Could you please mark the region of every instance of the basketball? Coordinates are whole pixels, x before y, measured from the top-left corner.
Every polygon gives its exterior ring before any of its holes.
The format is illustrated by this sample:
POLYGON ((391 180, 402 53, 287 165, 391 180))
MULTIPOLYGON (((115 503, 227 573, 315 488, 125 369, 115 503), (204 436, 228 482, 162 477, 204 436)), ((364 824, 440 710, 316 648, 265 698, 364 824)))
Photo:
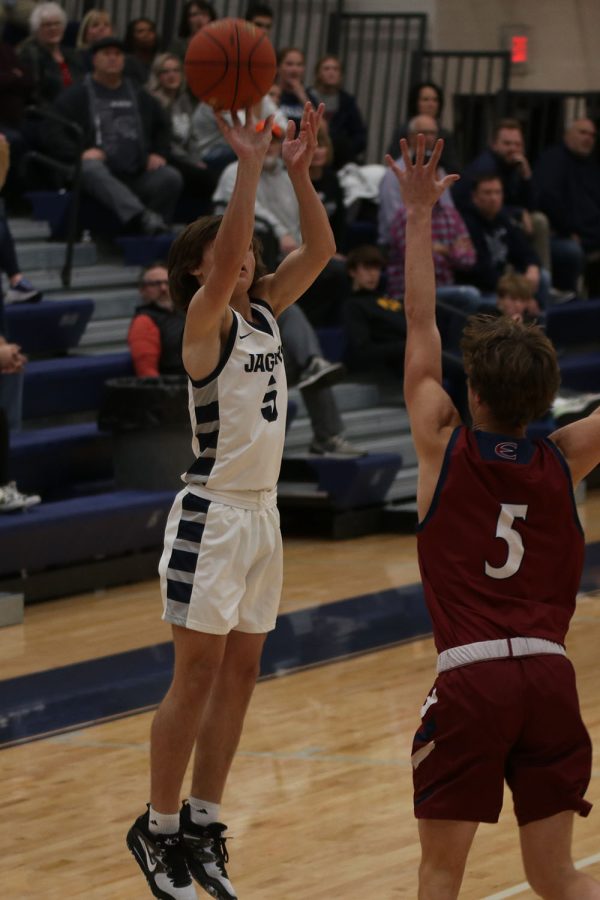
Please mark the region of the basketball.
POLYGON ((213 22, 204 27, 191 39, 185 58, 185 74, 190 89, 198 99, 209 104, 216 110, 238 110, 254 105, 267 94, 275 78, 276 66, 276 54, 265 32, 246 20, 233 18, 225 18, 213 22))

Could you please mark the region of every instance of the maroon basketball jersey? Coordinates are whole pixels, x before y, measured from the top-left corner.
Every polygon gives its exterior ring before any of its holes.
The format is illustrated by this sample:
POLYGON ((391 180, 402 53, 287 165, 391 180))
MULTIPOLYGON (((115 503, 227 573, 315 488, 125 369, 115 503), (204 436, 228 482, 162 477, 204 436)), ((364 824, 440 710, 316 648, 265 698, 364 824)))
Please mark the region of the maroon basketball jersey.
POLYGON ((453 431, 430 509, 418 530, 418 549, 421 574, 438 652, 467 643, 514 636, 539 637, 563 644, 574 607, 583 565, 584 540, 575 505, 570 474, 564 459, 552 441, 519 439, 483 432, 473 432, 462 426, 453 431))

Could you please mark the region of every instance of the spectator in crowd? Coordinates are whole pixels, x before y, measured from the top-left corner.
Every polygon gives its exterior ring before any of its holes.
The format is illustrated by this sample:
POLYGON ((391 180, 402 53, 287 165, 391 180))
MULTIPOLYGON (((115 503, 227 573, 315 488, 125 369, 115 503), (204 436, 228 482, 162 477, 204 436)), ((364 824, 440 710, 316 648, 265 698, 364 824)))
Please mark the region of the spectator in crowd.
MULTIPOLYGON (((300 246, 301 238, 299 210, 292 185, 281 157, 281 147, 284 134, 279 125, 273 124, 271 144, 264 160, 262 172, 257 190, 255 210, 259 227, 267 228, 266 249, 265 255, 270 266, 300 246), (271 250, 269 245, 273 240, 276 246, 271 250)), ((311 286, 308 305, 311 317, 319 324, 324 324, 323 314, 319 312, 317 298, 322 299, 327 308, 326 318, 330 321, 346 292, 345 266, 335 259, 329 263, 311 286)), ((237 162, 228 165, 221 175, 213 199, 217 211, 221 211, 226 205, 232 193, 237 171, 237 162)), ((327 153, 327 147, 323 145, 323 133, 320 134, 323 150, 319 163, 319 150, 316 150, 317 168, 322 165, 327 153)), ((335 203, 339 209, 341 198, 338 194, 335 203)), ((304 307, 304 301, 300 299, 300 306, 304 307)))
POLYGON ((194 126, 194 113, 197 103, 186 89, 182 63, 177 54, 165 53, 157 56, 153 63, 147 89, 151 95, 155 97, 169 116, 171 127, 171 142, 167 161, 180 172, 184 181, 184 196, 196 199, 209 205, 211 197, 217 182, 217 177, 201 158, 194 126))
POLYGON ((182 8, 178 31, 178 36, 171 46, 171 51, 177 54, 183 60, 190 40, 199 30, 218 18, 213 4, 204 0, 186 0, 182 8))
POLYGON ((433 82, 427 81, 414 84, 409 91, 407 107, 409 121, 398 126, 394 132, 388 150, 389 155, 396 159, 398 155, 399 140, 403 137, 408 137, 410 120, 417 116, 423 115, 432 117, 436 120, 439 137, 444 139, 444 149, 439 167, 446 172, 455 173, 460 172, 461 168, 455 147, 454 137, 452 132, 441 126, 441 120, 444 104, 444 93, 441 87, 433 82))
POLYGON ((274 13, 272 8, 269 4, 258 2, 251 2, 246 9, 245 19, 263 30, 269 35, 271 31, 274 19, 274 13))
POLYGON ((170 293, 167 266, 160 261, 147 266, 142 272, 139 282, 139 291, 142 304, 137 307, 128 332, 128 344, 131 352, 135 373, 139 377, 157 377, 161 375, 184 375, 181 353, 185 316, 181 310, 175 308, 170 293))
POLYGON ((535 203, 548 217, 552 231, 551 245, 554 283, 559 289, 576 290, 578 278, 587 264, 588 292, 594 296, 600 295, 600 166, 595 158, 596 126, 590 118, 579 118, 567 125, 562 142, 543 151, 536 164, 534 172, 535 203))
POLYGON ((13 30, 12 43, 17 43, 21 36, 26 39, 28 30, 30 15, 39 0, 4 0, 0 5, 0 33, 4 34, 7 25, 13 30))
POLYGON ((315 69, 315 82, 311 90, 317 101, 325 104, 325 118, 328 124, 334 151, 333 165, 337 169, 342 168, 347 162, 359 162, 367 147, 367 129, 354 96, 342 88, 342 64, 337 56, 329 54, 322 57, 317 63, 315 69))
POLYGON ((67 88, 80 81, 83 76, 83 69, 80 57, 76 50, 62 45, 67 21, 66 13, 57 2, 41 2, 34 7, 29 18, 31 37, 21 45, 19 52, 20 61, 32 74, 34 86, 33 99, 40 105, 49 105, 67 88))
POLYGON ((343 304, 343 319, 345 343, 345 362, 351 372, 374 377, 384 385, 391 378, 397 385, 402 379, 406 333, 406 324, 403 304, 400 299, 389 297, 379 289, 385 260, 379 248, 368 244, 353 249, 348 254, 346 262, 351 284, 351 292, 343 304))
MULTIPOLYGON (((464 221, 454 206, 442 203, 440 198, 432 208, 432 218, 433 258, 436 278, 436 299, 470 313, 477 310, 481 302, 481 295, 478 289, 470 285, 456 283, 457 273, 464 273, 467 280, 476 260, 475 249, 464 221)), ((406 208, 403 204, 397 211, 391 224, 389 250, 389 262, 387 273, 389 294, 394 297, 403 297, 405 289, 405 260, 407 215, 406 208)))
MULTIPOLYGON (((150 235, 164 232, 173 213, 182 185, 182 175, 166 162, 170 147, 170 130, 168 118, 156 99, 122 76, 125 60, 123 45, 116 37, 106 37, 92 46, 93 73, 86 76, 84 83, 72 87, 59 97, 56 103, 57 113, 83 127, 82 178, 83 190, 112 211, 126 229, 150 235)), ((81 148, 70 132, 57 124, 49 130, 49 148, 61 159, 71 163, 81 148)))
POLYGON ((512 273, 504 275, 498 281, 497 288, 496 307, 499 312, 519 322, 534 322, 538 320, 540 312, 538 304, 534 297, 531 282, 522 275, 512 273))
POLYGON ((472 194, 472 205, 464 209, 463 216, 476 252, 476 263, 469 272, 466 280, 477 287, 483 295, 495 296, 498 280, 506 271, 509 266, 526 277, 541 305, 546 306, 548 301, 549 275, 540 269, 539 260, 522 230, 512 222, 503 205, 503 191, 501 179, 496 175, 482 175, 476 182, 472 194))
POLYGON ((341 320, 341 306, 347 291, 347 279, 345 259, 342 252, 345 245, 346 229, 346 215, 342 189, 336 173, 332 167, 333 156, 334 152, 326 121, 322 120, 317 136, 317 144, 309 170, 309 174, 314 187, 326 210, 335 240, 337 251, 315 282, 299 300, 299 304, 312 324, 316 327, 340 325, 341 320))
MULTIPOLYGON (((98 9, 91 9, 86 13, 81 21, 76 38, 76 47, 79 52, 82 65, 86 72, 92 71, 92 61, 91 48, 93 44, 105 37, 114 36, 114 30, 111 18, 107 11, 98 9)), ((148 76, 143 65, 133 58, 130 54, 126 54, 124 72, 125 77, 131 78, 143 84, 148 76)))
POLYGON ((502 119, 495 126, 490 144, 479 156, 465 167, 460 180, 453 185, 452 193, 455 204, 461 210, 471 203, 471 193, 476 179, 482 174, 495 174, 502 180, 505 209, 514 221, 521 226, 532 242, 543 268, 551 270, 549 225, 547 217, 543 213, 534 210, 532 170, 526 156, 523 132, 521 124, 517 119, 502 119))
MULTIPOLYGON (((379 190, 378 235, 378 242, 381 247, 386 248, 390 245, 390 231, 392 222, 398 210, 403 204, 401 193, 396 179, 391 169, 388 168, 380 183, 379 190)), ((430 156, 438 136, 438 127, 436 119, 430 115, 421 114, 412 118, 408 124, 408 140, 410 152, 413 157, 416 151, 417 136, 420 132, 425 135, 426 157, 430 156)), ((441 204, 453 206, 451 191, 445 191, 440 200, 441 204)), ((398 143, 394 151, 397 163, 402 168, 404 164, 401 156, 398 156, 398 143)), ((442 179, 446 173, 441 166, 438 170, 438 178, 442 179)))
POLYGON ((138 63, 145 76, 141 79, 145 84, 149 75, 153 61, 161 49, 161 40, 154 21, 145 17, 139 17, 128 22, 123 43, 125 51, 138 63))
POLYGON ((6 186, 6 192, 10 199, 14 195, 18 196, 24 188, 19 182, 19 169, 22 158, 29 147, 25 109, 31 101, 33 89, 33 80, 30 70, 21 63, 13 47, 5 42, 0 42, 0 131, 9 142, 12 164, 6 186))
MULTIPOLYGON (((0 205, 0 272, 4 273, 8 280, 8 289, 4 298, 0 292, 0 300, 8 304, 23 302, 33 302, 41 299, 42 293, 21 273, 17 258, 16 247, 3 209, 0 205)), ((0 184, 4 186, 11 164, 11 147, 5 135, 0 132, 0 184)), ((2 317, 0 313, 0 327, 3 327, 2 317)))
POLYGON ((318 104, 314 93, 304 85, 305 65, 304 53, 300 49, 293 47, 286 47, 278 52, 277 57, 278 72, 277 79, 281 88, 280 109, 285 116, 299 126, 306 102, 311 102, 315 108, 318 104))

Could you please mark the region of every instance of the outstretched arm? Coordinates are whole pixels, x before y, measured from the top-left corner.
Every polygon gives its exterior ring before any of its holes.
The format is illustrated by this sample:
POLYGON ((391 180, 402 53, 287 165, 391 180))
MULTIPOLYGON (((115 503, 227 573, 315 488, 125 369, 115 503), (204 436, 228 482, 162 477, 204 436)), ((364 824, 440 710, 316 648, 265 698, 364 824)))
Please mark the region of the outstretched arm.
MULTIPOLYGON (((228 332, 231 323, 230 300, 239 278, 242 265, 252 239, 254 224, 255 198, 264 158, 271 139, 272 119, 268 119, 263 132, 256 132, 250 110, 246 110, 246 123, 242 125, 234 112, 232 126, 221 116, 217 114, 217 121, 222 134, 236 153, 239 162, 234 187, 212 248, 213 262, 205 281, 193 297, 187 312, 183 346, 183 359, 187 370, 193 378, 201 378, 214 369, 219 360, 221 331, 228 332)), ((193 270, 192 274, 200 274, 199 270, 193 270)))
POLYGON ((574 488, 584 478, 600 463, 600 406, 595 411, 586 417, 563 427, 551 434, 550 438, 559 448, 563 454, 570 469, 574 488))
POLYGON ((335 241, 325 209, 315 190, 309 175, 309 168, 316 145, 316 136, 324 111, 322 103, 316 112, 308 102, 305 107, 298 136, 294 136, 295 127, 293 122, 289 122, 286 136, 282 149, 282 155, 299 204, 302 244, 287 256, 272 275, 265 276, 260 282, 260 290, 277 314, 297 300, 310 286, 336 251, 335 241))
POLYGON ((418 504, 421 519, 427 510, 432 497, 450 432, 461 421, 457 411, 442 386, 441 341, 435 318, 435 279, 432 248, 432 208, 441 195, 459 176, 450 175, 438 182, 436 173, 443 147, 443 140, 438 140, 429 162, 424 162, 425 140, 423 135, 418 135, 415 163, 411 161, 406 140, 402 138, 400 145, 405 168, 401 169, 388 154, 385 159, 399 182, 406 211, 405 293, 404 302, 407 326, 404 373, 404 396, 410 418, 412 434, 419 460, 418 504))

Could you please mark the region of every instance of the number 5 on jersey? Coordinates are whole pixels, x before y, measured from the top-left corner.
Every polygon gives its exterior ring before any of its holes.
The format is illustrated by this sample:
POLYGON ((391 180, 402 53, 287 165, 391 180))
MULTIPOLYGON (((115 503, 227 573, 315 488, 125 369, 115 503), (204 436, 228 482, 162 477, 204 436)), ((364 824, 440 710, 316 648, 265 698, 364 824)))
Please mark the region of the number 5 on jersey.
POLYGON ((515 519, 526 519, 528 509, 528 505, 506 504, 501 504, 501 509, 498 519, 496 531, 496 537, 505 541, 508 546, 508 553, 506 561, 503 566, 497 567, 491 566, 486 560, 485 567, 485 575, 495 579, 506 579, 517 573, 521 565, 524 554, 524 547, 521 535, 512 527, 515 519))

